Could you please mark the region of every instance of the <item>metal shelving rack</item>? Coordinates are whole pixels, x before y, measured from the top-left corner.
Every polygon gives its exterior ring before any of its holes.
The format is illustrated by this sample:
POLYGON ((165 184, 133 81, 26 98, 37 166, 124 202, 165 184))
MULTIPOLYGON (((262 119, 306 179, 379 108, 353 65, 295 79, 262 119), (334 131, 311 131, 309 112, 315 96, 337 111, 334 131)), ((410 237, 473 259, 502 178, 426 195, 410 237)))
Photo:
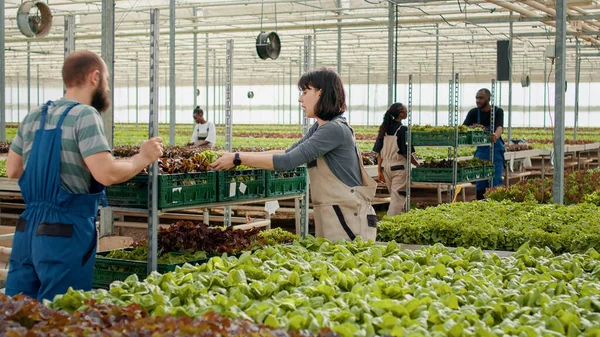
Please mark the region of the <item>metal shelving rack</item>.
MULTIPOLYGON (((448 122, 450 126, 454 126, 454 146, 426 146, 429 147, 448 147, 448 158, 453 160, 452 175, 452 183, 442 182, 438 184, 445 184, 449 186, 448 191, 448 202, 451 203, 456 192, 458 182, 457 179, 458 168, 457 164, 458 158, 458 148, 462 146, 474 146, 471 144, 458 144, 459 110, 459 74, 455 73, 452 80, 449 81, 449 106, 448 122)), ((408 126, 407 148, 411 150, 412 144, 412 73, 409 77, 408 110, 408 114, 407 118, 408 126)), ((407 166, 410 168, 407 175, 406 194, 406 203, 405 208, 408 213, 410 209, 411 189, 412 179, 411 156, 409 155, 407 159, 407 166)), ((482 178, 466 181, 461 181, 460 183, 487 180, 491 182, 493 178, 482 178)), ((491 102, 495 92, 495 80, 492 81, 491 102)), ((490 157, 493 164, 493 145, 490 141, 490 157)), ((494 122, 494 115, 493 113, 494 105, 492 105, 492 125, 494 122)), ((489 144, 480 144, 479 146, 485 146, 489 144)))
MULTIPOLYGON (((214 207, 224 207, 224 225, 231 225, 231 205, 268 202, 270 201, 295 199, 296 228, 300 230, 300 234, 305 237, 308 232, 308 183, 305 193, 262 198, 186 206, 177 208, 158 209, 158 163, 156 162, 151 165, 148 178, 148 209, 142 209, 118 207, 106 207, 110 210, 148 214, 148 265, 147 270, 148 274, 157 270, 157 238, 159 222, 159 215, 172 211, 196 208, 204 208, 205 220, 208 224, 208 209, 214 207)), ((158 86, 159 64, 158 60, 159 50, 159 10, 152 9, 150 15, 150 102, 149 137, 158 136, 158 86)), ((225 96, 226 104, 226 147, 228 151, 232 151, 232 100, 233 40, 229 39, 227 43, 226 50, 226 91, 225 96)), ((306 117, 304 122, 306 130, 308 123, 306 117)), ((310 55, 310 48, 304 53, 310 55)), ((305 70, 309 67, 306 63, 305 70)), ((310 36, 308 42, 310 47, 310 36)))

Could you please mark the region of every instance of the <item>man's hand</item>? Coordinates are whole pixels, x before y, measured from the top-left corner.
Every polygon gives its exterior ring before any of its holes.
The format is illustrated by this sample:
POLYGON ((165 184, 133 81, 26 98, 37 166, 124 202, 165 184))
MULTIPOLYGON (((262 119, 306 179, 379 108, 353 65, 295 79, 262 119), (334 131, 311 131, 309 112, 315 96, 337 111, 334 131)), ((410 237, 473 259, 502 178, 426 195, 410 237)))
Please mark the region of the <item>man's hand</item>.
POLYGON ((140 155, 144 158, 150 163, 154 162, 163 155, 163 142, 162 138, 158 137, 153 137, 143 142, 140 148, 140 155))
POLYGON ((378 179, 377 177, 378 182, 385 183, 385 179, 382 171, 378 171, 378 179))
POLYGON ((234 167, 234 163, 233 162, 235 157, 234 153, 223 152, 225 153, 220 153, 220 158, 211 164, 209 166, 215 170, 226 170, 230 169, 234 167))
POLYGON ((491 136, 491 142, 494 143, 496 142, 498 138, 495 133, 492 133, 491 136))

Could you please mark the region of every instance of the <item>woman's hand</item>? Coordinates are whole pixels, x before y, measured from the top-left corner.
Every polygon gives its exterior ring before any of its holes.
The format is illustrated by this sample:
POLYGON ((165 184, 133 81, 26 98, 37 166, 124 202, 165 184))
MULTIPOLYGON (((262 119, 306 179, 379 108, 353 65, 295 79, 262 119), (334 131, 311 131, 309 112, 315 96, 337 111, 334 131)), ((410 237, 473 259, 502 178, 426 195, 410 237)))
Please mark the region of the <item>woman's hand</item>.
POLYGON ((235 153, 231 153, 223 152, 225 153, 220 153, 220 158, 211 164, 210 165, 211 168, 215 170, 228 170, 234 167, 235 166, 233 162, 235 157, 235 153))

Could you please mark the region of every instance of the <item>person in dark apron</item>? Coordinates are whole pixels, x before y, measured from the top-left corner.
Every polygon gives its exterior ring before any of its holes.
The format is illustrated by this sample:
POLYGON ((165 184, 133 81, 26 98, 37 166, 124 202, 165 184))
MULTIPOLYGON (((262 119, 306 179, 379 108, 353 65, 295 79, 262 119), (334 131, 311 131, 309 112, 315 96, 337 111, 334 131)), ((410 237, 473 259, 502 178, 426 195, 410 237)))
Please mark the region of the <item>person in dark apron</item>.
MULTIPOLYGON (((494 107, 494 125, 492 125, 491 115, 490 92, 488 89, 481 89, 477 92, 476 99, 477 108, 471 109, 468 113, 463 125, 470 126, 478 124, 484 126, 486 131, 494 130, 491 135, 491 140, 494 144, 494 161, 493 159, 495 174, 493 180, 493 187, 499 186, 503 184, 504 155, 505 151, 504 141, 501 137, 503 130, 504 110, 498 107, 494 107)), ((490 160, 490 146, 478 146, 475 153, 474 157, 484 160, 490 160)), ((489 185, 487 180, 476 182, 476 197, 478 201, 484 199, 484 194, 489 185)))
POLYGON ((307 117, 317 119, 303 138, 285 151, 279 150, 260 153, 225 153, 211 166, 218 170, 225 170, 241 164, 259 168, 283 171, 307 164, 310 183, 310 194, 314 210, 315 234, 333 241, 338 240, 353 240, 359 235, 365 240, 376 240, 376 226, 377 218, 371 203, 375 195, 377 184, 365 171, 360 153, 356 145, 353 131, 342 116, 346 109, 344 88, 340 78, 332 69, 321 69, 305 73, 298 82, 298 86, 302 93, 299 100, 307 117))
POLYGON ((9 271, 6 282, 6 294, 12 296, 20 293, 39 300, 52 299, 58 294, 65 293, 69 288, 91 290, 97 242, 96 223, 99 203, 104 197, 104 186, 128 180, 162 154, 162 145, 158 139, 143 144, 139 154, 131 158, 117 161, 112 158, 102 127, 99 111, 106 111, 110 103, 108 96, 108 72, 101 58, 89 51, 76 51, 67 58, 63 67, 63 79, 67 88, 65 97, 55 102, 50 101, 29 113, 22 122, 9 152, 7 163, 7 174, 9 178, 18 178, 26 208, 19 218, 13 240, 9 271), (71 152, 66 156, 81 156, 91 175, 84 192, 76 193, 67 190, 64 184, 65 175, 61 173, 61 167, 65 164, 63 156, 65 147, 90 133, 93 128, 94 135, 83 140, 87 144, 77 144, 76 149, 85 149, 91 154, 87 156, 71 152), (27 140, 22 134, 34 132, 33 140, 27 140), (68 132, 63 125, 69 122, 68 132), (25 157, 25 148, 30 149, 25 157))

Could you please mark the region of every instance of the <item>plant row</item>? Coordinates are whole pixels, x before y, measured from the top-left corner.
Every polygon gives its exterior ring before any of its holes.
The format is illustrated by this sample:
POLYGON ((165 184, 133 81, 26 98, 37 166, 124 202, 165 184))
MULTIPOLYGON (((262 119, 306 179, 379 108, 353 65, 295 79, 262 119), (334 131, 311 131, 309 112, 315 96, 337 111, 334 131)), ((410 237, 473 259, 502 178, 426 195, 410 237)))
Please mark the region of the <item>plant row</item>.
POLYGON ((10 297, 0 293, 0 335, 12 337, 57 336, 92 336, 96 337, 123 336, 183 336, 216 337, 258 336, 273 337, 307 337, 311 336, 334 337, 334 333, 327 329, 314 333, 303 331, 298 332, 281 329, 273 329, 241 319, 230 319, 213 312, 197 318, 167 316, 163 317, 152 316, 138 304, 130 304, 126 306, 118 306, 99 303, 94 300, 86 301, 86 308, 71 315, 63 311, 48 308, 35 300, 22 295, 10 297))
MULTIPOLYGON (((487 190, 485 195, 487 199, 498 201, 508 200, 516 202, 533 201, 543 204, 553 202, 553 188, 554 182, 552 178, 535 178, 519 182, 513 185, 507 186, 501 186, 487 190)), ((597 196, 600 191, 600 170, 595 169, 593 170, 579 170, 565 174, 564 185, 564 204, 569 205, 584 202, 589 202, 600 206, 600 201, 597 196)))
POLYGON ((592 248, 600 250, 600 220, 597 206, 588 203, 566 206, 553 204, 545 205, 534 203, 522 203, 489 201, 464 203, 447 204, 409 212, 404 214, 384 218, 378 229, 378 241, 395 241, 399 243, 429 245, 438 243, 453 247, 478 247, 488 250, 514 251, 526 243, 534 247, 548 248, 557 253, 580 253, 592 248))
POLYGON ((358 240, 333 244, 323 239, 310 238, 289 246, 273 246, 237 257, 214 257, 204 265, 186 265, 172 273, 151 275, 144 281, 138 281, 134 275, 123 282, 114 282, 109 290, 86 292, 72 290, 55 298, 49 307, 68 311, 85 310, 88 299, 122 307, 135 302, 155 316, 178 316, 200 317, 210 312, 217 312, 227 317, 247 318, 257 323, 285 329, 308 329, 315 332, 326 326, 343 336, 527 336, 596 336, 600 331, 600 255, 594 249, 582 254, 555 255, 548 249, 522 247, 518 252, 504 259, 476 248, 450 250, 438 245, 415 251, 402 250, 393 241, 384 246, 358 240))

